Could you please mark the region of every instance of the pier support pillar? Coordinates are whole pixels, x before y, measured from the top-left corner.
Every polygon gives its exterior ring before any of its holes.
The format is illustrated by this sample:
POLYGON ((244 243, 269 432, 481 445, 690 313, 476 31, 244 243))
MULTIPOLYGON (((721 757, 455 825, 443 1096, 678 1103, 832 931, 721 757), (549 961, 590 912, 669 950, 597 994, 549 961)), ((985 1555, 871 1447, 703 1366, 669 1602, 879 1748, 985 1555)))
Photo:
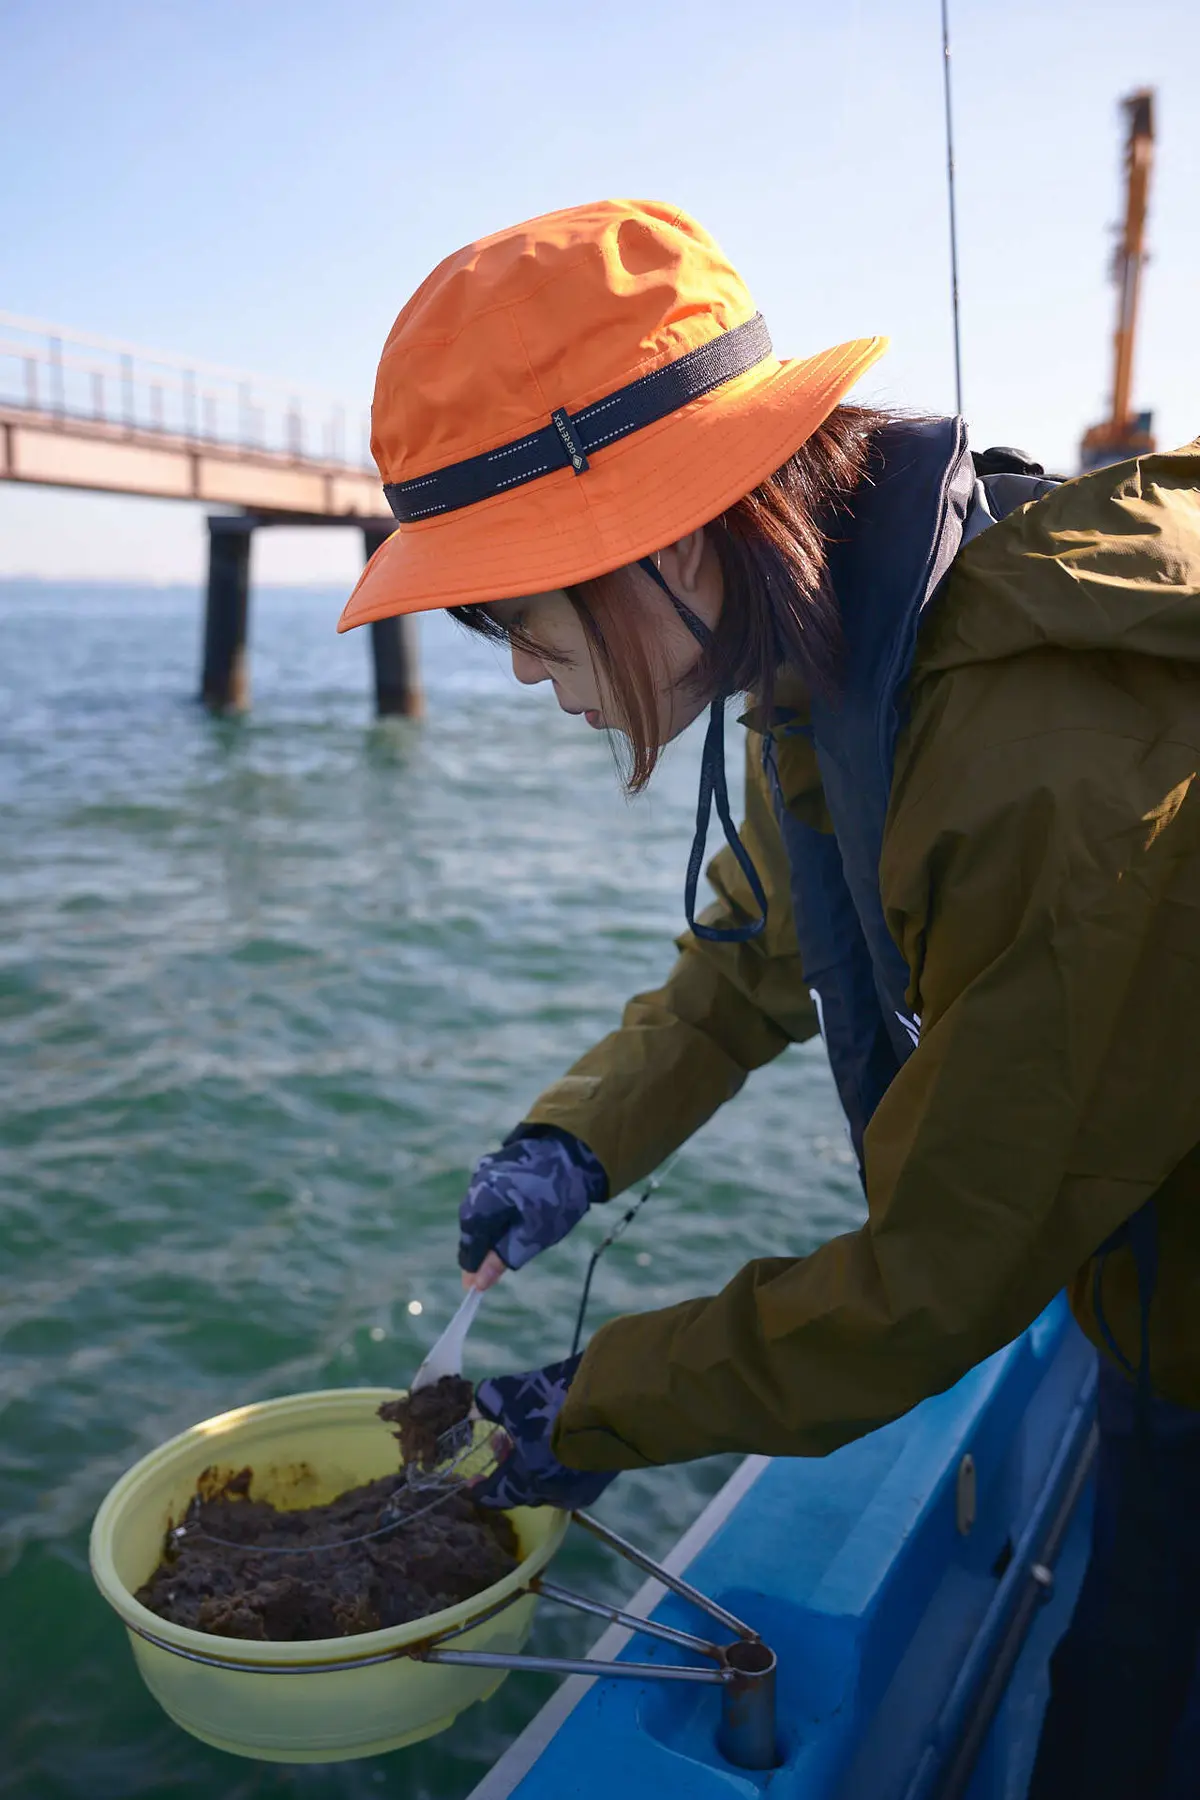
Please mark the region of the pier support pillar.
MULTIPOLYGON (((411 616, 400 616, 374 621, 370 625, 377 713, 378 717, 395 716, 420 717, 424 709, 419 676, 415 625, 411 616)), ((363 525, 365 557, 368 561, 395 528, 392 524, 372 524, 363 525)))
POLYGON ((215 713, 234 713, 246 710, 249 704, 249 678, 246 651, 251 540, 256 521, 249 516, 210 516, 209 521, 209 567, 201 692, 202 703, 215 713))

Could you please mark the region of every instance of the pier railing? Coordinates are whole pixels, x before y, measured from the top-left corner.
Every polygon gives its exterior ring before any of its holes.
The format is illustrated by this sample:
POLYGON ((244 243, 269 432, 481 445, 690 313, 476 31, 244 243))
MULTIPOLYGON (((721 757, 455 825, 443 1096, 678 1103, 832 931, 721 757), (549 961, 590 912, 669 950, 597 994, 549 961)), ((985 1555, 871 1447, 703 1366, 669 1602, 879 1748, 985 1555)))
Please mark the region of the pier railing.
MULTIPOLYGON (((215 509, 208 517, 209 561, 201 697, 214 712, 237 712, 249 706, 248 626, 252 540, 259 530, 280 525, 355 526, 370 557, 395 529, 369 451, 368 417, 314 391, 0 311, 0 482, 197 502, 215 509)), ((411 620, 395 615, 370 626, 377 713, 415 716, 422 706, 411 620)))
POLYGON ((68 423, 90 423, 141 437, 148 433, 203 447, 222 447, 286 457, 294 462, 370 471, 369 413, 348 407, 333 395, 232 368, 214 365, 0 311, 0 405, 68 423))

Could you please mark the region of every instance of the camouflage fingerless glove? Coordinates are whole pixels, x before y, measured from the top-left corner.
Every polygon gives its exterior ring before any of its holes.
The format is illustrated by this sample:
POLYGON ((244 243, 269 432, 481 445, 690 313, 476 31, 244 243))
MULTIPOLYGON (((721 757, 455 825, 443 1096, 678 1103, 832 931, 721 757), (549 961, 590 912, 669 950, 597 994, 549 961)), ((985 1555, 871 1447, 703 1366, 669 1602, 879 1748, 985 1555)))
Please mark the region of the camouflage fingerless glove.
POLYGON ((594 1203, 608 1199, 608 1179, 600 1162, 578 1138, 554 1127, 521 1126, 500 1149, 481 1158, 460 1208, 459 1266, 471 1273, 478 1269, 488 1251, 495 1250, 511 1270, 521 1268, 543 1250, 564 1238, 594 1203))
POLYGON ((538 1370, 484 1380, 476 1390, 476 1406, 481 1414, 498 1422, 511 1442, 511 1449, 495 1473, 472 1490, 472 1498, 482 1505, 502 1509, 523 1506, 551 1505, 567 1510, 591 1505, 615 1477, 615 1473, 573 1471, 557 1460, 550 1447, 551 1433, 582 1356, 577 1355, 538 1370))

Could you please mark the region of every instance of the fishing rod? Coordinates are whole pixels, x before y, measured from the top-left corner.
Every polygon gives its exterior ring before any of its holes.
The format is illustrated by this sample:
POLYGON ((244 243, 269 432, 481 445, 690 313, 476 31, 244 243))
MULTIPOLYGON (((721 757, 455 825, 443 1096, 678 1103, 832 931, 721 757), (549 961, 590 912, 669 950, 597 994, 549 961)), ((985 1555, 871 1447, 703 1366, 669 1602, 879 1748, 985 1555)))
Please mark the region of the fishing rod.
POLYGON ((954 156, 953 150, 951 59, 949 12, 949 0, 941 0, 946 158, 951 261, 951 282, 956 404, 956 411, 961 416, 963 409, 960 333, 960 323, 954 156))

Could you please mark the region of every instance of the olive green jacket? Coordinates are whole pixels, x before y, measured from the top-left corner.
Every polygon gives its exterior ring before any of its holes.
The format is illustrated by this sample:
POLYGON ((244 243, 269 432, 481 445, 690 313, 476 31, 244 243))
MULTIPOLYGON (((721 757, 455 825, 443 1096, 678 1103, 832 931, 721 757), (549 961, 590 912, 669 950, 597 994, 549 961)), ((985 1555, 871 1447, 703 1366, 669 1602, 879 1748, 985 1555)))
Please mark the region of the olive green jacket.
MULTIPOLYGON (((608 1323, 592 1340, 555 1431, 555 1451, 577 1469, 612 1469, 680 1461, 719 1451, 821 1454, 901 1414, 1014 1337, 1066 1283, 1084 1328, 1095 1337, 1089 1266, 1095 1249, 1151 1195, 1158 1195, 1161 1270, 1151 1317, 1154 1386, 1179 1403, 1200 1407, 1200 641, 1200 439, 1176 453, 1119 465, 1071 482, 991 528, 962 551, 919 637, 879 871, 887 922, 912 971, 908 1000, 923 1022, 919 1044, 886 1093, 866 1132, 867 1223, 804 1257, 754 1260, 718 1294, 608 1323)), ((787 861, 761 773, 761 737, 748 731, 746 840, 769 893, 769 928, 747 945, 715 945, 688 937, 663 988, 630 1001, 622 1024, 541 1098, 528 1116, 575 1132, 603 1161, 615 1193, 648 1172, 738 1090, 749 1072, 817 1030, 791 923, 787 861)), ((828 827, 813 750, 802 736, 777 738, 786 802, 811 823, 828 827)), ((1129 1361, 1138 1360, 1138 1307, 1131 1255, 1120 1249, 1104 1265, 1104 1313, 1129 1361)), ((752 902, 726 850, 709 870, 719 898, 705 919, 725 923, 749 917, 752 902)))

